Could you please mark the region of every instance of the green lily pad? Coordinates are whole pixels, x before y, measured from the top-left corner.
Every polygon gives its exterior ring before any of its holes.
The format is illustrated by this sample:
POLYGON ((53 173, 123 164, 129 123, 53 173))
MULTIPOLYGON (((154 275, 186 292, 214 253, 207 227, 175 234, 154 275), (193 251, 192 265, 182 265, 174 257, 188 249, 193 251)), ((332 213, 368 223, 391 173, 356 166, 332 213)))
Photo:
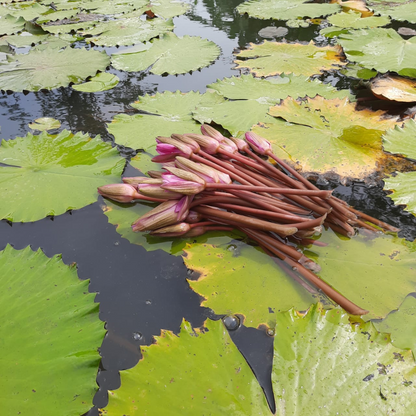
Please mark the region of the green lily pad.
POLYGON ((105 72, 97 74, 94 78, 93 76, 88 82, 81 84, 71 86, 75 90, 85 92, 97 92, 109 90, 115 87, 119 83, 119 78, 115 75, 108 73, 105 72))
POLYGON ((194 330, 189 322, 183 321, 179 337, 168 331, 162 331, 161 336, 156 336, 156 343, 148 347, 141 347, 143 359, 132 369, 121 371, 121 389, 109 392, 109 403, 102 414, 115 416, 130 415, 160 415, 166 413, 166 405, 168 401, 171 414, 190 415, 264 415, 270 414, 264 395, 250 368, 232 341, 222 322, 209 320, 205 322, 206 330, 194 330))
POLYGON ((0 333, 2 354, 0 360, 1 376, 0 385, 1 389, 0 406, 8 414, 55 416, 58 408, 64 409, 61 413, 67 415, 79 415, 88 411, 92 406, 92 400, 97 388, 95 381, 100 359, 98 351, 105 333, 104 326, 98 317, 98 305, 94 304, 95 294, 88 293, 89 281, 80 281, 77 277, 76 267, 66 266, 59 255, 48 259, 40 250, 34 252, 28 247, 18 252, 8 245, 0 254, 0 266, 1 282, 0 299, 2 306, 0 314, 0 333))
POLYGON ((178 37, 172 33, 164 33, 161 37, 150 42, 139 50, 135 48, 123 50, 112 55, 112 65, 117 69, 132 72, 143 71, 150 67, 149 71, 157 75, 168 74, 183 74, 208 66, 217 59, 220 54, 220 49, 215 43, 196 36, 188 36, 178 37))
POLYGON ((34 122, 29 124, 28 126, 33 130, 44 131, 50 130, 57 129, 61 126, 61 123, 57 120, 53 118, 47 117, 44 117, 34 120, 34 122))
POLYGON ((416 298, 412 295, 408 295, 397 311, 393 311, 383 320, 379 322, 375 322, 374 324, 378 331, 387 332, 391 334, 392 342, 396 347, 403 349, 411 349, 415 357, 416 355, 416 298))
POLYGON ((303 253, 316 262, 321 266, 320 277, 350 300, 365 309, 369 310, 369 314, 364 316, 366 320, 383 318, 391 311, 399 306, 408 293, 416 291, 416 276, 415 272, 416 264, 416 243, 405 240, 392 235, 376 234, 367 235, 364 231, 350 239, 337 236, 333 231, 329 230, 322 234, 320 240, 328 245, 324 247, 313 246, 303 253))
POLYGON ((245 325, 250 326, 256 326, 261 323, 274 324, 277 312, 287 310, 293 307, 304 309, 317 300, 282 270, 268 255, 249 245, 236 245, 229 242, 219 245, 215 245, 211 243, 192 244, 185 247, 184 261, 187 267, 201 274, 197 281, 189 281, 191 288, 205 298, 202 305, 211 308, 216 314, 224 314, 237 313, 245 316, 245 325))
POLYGON ((340 71, 342 74, 348 77, 364 79, 364 80, 368 80, 375 77, 378 73, 377 71, 371 70, 367 68, 365 68, 361 65, 355 64, 348 64, 345 68, 340 71))
POLYGON ((290 19, 286 21, 286 26, 290 28, 306 28, 310 26, 310 19, 305 19, 307 20, 301 19, 290 19))
POLYGON ((247 13, 251 17, 262 19, 269 19, 286 20, 307 17, 314 18, 323 17, 338 12, 342 8, 337 4, 318 4, 312 3, 306 0, 253 0, 242 3, 237 7, 237 11, 241 14, 247 13))
MULTIPOLYGON (((62 21, 60 20, 75 18, 77 14, 81 12, 81 9, 74 7, 69 7, 66 9, 55 11, 53 9, 39 16, 37 20, 36 19, 37 24, 42 24, 50 22, 62 21)), ((78 4, 77 2, 73 2, 74 6, 78 4)), ((71 2, 66 3, 71 5, 71 2)))
POLYGON ((325 311, 318 305, 312 307, 304 316, 294 311, 277 315, 276 334, 274 349, 272 380, 276 403, 277 414, 294 416, 351 415, 377 414, 382 415, 395 414, 410 415, 415 405, 416 395, 416 368, 410 351, 400 350, 392 346, 387 335, 378 333, 372 323, 360 324, 350 324, 347 314, 339 309, 325 311))
POLYGON ((383 149, 389 152, 396 154, 400 154, 406 157, 416 160, 416 121, 413 119, 409 119, 411 120, 406 121, 403 127, 395 126, 394 129, 387 130, 383 137, 383 149))
POLYGON ((269 114, 280 118, 271 123, 253 127, 253 131, 270 140, 276 153, 300 167, 305 172, 334 173, 342 177, 364 179, 378 169, 378 163, 385 158, 382 148, 381 138, 384 131, 395 126, 395 120, 381 118, 385 113, 381 111, 373 112, 369 110, 356 111, 355 106, 346 99, 339 99, 327 100, 318 96, 298 103, 293 98, 288 98, 279 105, 270 108, 269 114))
POLYGON ((174 93, 167 91, 161 94, 157 93, 153 96, 146 95, 138 98, 140 100, 130 105, 139 110, 148 112, 152 114, 138 114, 131 116, 124 114, 117 115, 107 127, 110 134, 114 135, 117 144, 136 149, 148 149, 155 148, 156 144, 155 138, 158 136, 169 136, 173 133, 200 133, 200 125, 195 122, 192 118, 192 112, 198 108, 214 104, 223 101, 223 98, 217 94, 201 94, 197 92, 191 92, 184 94, 178 91, 174 93))
POLYGON ((342 47, 347 57, 351 61, 356 62, 367 68, 376 70, 382 73, 393 71, 404 76, 416 77, 416 36, 405 40, 393 29, 374 28, 372 29, 364 29, 352 31, 347 34, 341 34, 338 39, 338 42, 342 47))
POLYGON ((172 20, 166 21, 162 19, 144 20, 137 18, 125 18, 116 20, 106 21, 98 24, 94 27, 81 33, 85 36, 90 35, 86 39, 87 42, 102 46, 132 45, 138 43, 146 41, 172 30, 174 26, 172 20))
POLYGON ((5 36, 0 37, 0 45, 10 45, 19 48, 24 47, 28 47, 41 42, 47 40, 50 35, 46 34, 47 35, 33 35, 27 32, 23 32, 20 34, 5 36))
POLYGON ((382 16, 388 16, 395 20, 402 21, 406 21, 410 23, 416 23, 416 3, 409 1, 401 1, 369 0, 367 5, 369 9, 382 16))
POLYGON ((248 49, 242 51, 237 54, 237 58, 244 58, 235 60, 237 64, 236 69, 248 68, 256 77, 271 76, 283 73, 292 73, 296 75, 303 75, 310 76, 321 73, 321 71, 335 69, 335 65, 339 66, 347 64, 342 62, 340 54, 342 50, 337 47, 328 46, 324 47, 315 46, 312 42, 307 45, 282 43, 267 41, 258 45, 251 43, 248 49))
POLYGON ((270 79, 260 79, 247 74, 240 77, 225 78, 207 86, 227 99, 220 103, 216 103, 210 107, 205 106, 194 111, 193 117, 201 123, 209 123, 213 121, 228 130, 232 135, 237 136, 246 131, 250 130, 253 125, 259 123, 273 122, 273 118, 267 114, 270 106, 277 104, 280 100, 291 96, 295 98, 308 96, 313 97, 318 94, 326 98, 338 98, 351 97, 349 90, 343 90, 339 91, 330 85, 321 83, 317 80, 311 80, 306 76, 283 75, 270 79))
POLYGON ((394 192, 388 195, 387 196, 393 200, 396 205, 401 205, 405 206, 407 210, 416 215, 416 195, 415 191, 416 187, 416 172, 409 172, 405 173, 396 173, 396 176, 388 178, 384 180, 385 183, 384 190, 389 190, 394 192))
POLYGON ((160 16, 166 19, 181 15, 186 13, 190 9, 190 5, 186 3, 175 0, 151 0, 149 3, 149 8, 155 15, 160 16))
MULTIPOLYGON (((148 0, 108 0, 104 2, 99 0, 94 0, 88 1, 89 0, 80 2, 80 8, 90 13, 108 15, 115 15, 118 17, 122 16, 123 14, 127 15, 134 11, 138 11, 141 15, 143 13, 148 3, 148 0)), ((139 17, 140 15, 136 16, 139 17)))
POLYGON ((9 35, 17 33, 23 30, 24 27, 26 22, 22 17, 16 17, 9 15, 5 15, 7 16, 0 16, 0 36, 3 35, 9 35))
POLYGON ((51 9, 44 5, 34 2, 30 1, 25 1, 9 4, 4 4, 0 5, 0 16, 4 16, 8 14, 16 18, 20 17, 27 21, 32 20, 51 9))
POLYGON ((21 91, 26 90, 33 91, 37 91, 41 89, 51 89, 69 85, 70 82, 78 83, 90 76, 95 75, 97 71, 104 71, 109 62, 109 58, 105 52, 100 52, 92 50, 88 51, 85 49, 75 49, 68 47, 61 50, 57 48, 47 48, 44 50, 36 50, 32 49, 28 54, 22 55, 10 56, 7 63, 0 63, 0 89, 4 90, 21 91), (82 65, 78 64, 82 61, 82 65))
POLYGON ((361 17, 361 13, 351 10, 350 11, 338 13, 327 18, 328 22, 333 26, 325 28, 320 31, 320 34, 331 38, 337 36, 341 33, 347 33, 349 29, 358 29, 371 28, 383 26, 390 24, 390 19, 385 16, 372 16, 364 18, 361 17))
POLYGON ((70 209, 79 209, 98 200, 96 190, 98 186, 118 181, 124 166, 124 160, 110 144, 102 142, 98 137, 92 139, 87 135, 81 133, 73 134, 65 130, 57 135, 49 135, 45 132, 36 137, 31 134, 8 141, 2 140, 0 148, 0 163, 9 165, 0 167, 0 192, 2 196, 2 203, 0 207, 0 218, 18 222, 36 221, 48 215, 59 215, 70 209))

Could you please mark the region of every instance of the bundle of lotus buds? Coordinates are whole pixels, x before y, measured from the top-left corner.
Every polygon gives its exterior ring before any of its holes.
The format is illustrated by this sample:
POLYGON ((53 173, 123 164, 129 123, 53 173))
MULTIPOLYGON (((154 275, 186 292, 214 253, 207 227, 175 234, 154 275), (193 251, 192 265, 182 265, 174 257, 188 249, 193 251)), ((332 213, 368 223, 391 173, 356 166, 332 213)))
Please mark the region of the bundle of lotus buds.
POLYGON ((350 313, 361 315, 367 312, 347 299, 313 273, 319 271, 319 266, 296 249, 296 245, 323 244, 311 237, 321 232, 323 225, 351 238, 355 233, 354 227, 362 227, 375 232, 381 229, 396 232, 396 228, 358 211, 332 195, 332 191, 320 190, 289 165, 275 155, 269 142, 252 132, 247 132, 244 140, 236 138, 227 138, 209 125, 201 125, 202 134, 174 134, 170 137, 157 137, 157 155, 151 160, 162 164, 162 171, 149 171, 147 177, 125 177, 122 184, 105 185, 97 189, 100 194, 115 201, 128 203, 137 200, 151 201, 161 203, 132 224, 133 231, 150 231, 150 234, 162 237, 194 237, 212 230, 230 230, 237 229, 243 232, 266 252, 286 264, 289 274, 310 291, 320 290, 350 313))

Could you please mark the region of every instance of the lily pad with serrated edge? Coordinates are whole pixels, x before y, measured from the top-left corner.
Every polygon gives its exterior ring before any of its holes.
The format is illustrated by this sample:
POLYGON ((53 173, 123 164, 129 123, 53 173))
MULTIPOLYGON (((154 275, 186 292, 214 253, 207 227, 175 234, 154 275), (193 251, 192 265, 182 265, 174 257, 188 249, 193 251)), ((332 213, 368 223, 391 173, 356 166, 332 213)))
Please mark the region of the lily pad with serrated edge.
POLYGON ((9 15, 5 15, 7 16, 0 17, 0 36, 3 35, 11 35, 19 32, 23 30, 26 22, 22 17, 16 17, 9 15))
POLYGON ((0 39, 0 45, 10 45, 16 47, 16 48, 29 47, 31 46, 47 40, 50 35, 46 34, 47 35, 33 35, 27 32, 22 32, 24 33, 6 36, 2 36, 0 39))
POLYGON ((193 120, 192 116, 192 112, 198 108, 212 105, 223 100, 223 98, 217 94, 201 94, 197 92, 182 93, 178 91, 174 93, 167 91, 163 93, 157 93, 153 96, 147 95, 140 97, 138 101, 130 105, 138 110, 147 112, 151 114, 138 114, 131 116, 124 114, 117 115, 107 127, 110 134, 114 135, 117 144, 136 149, 149 149, 157 147, 155 140, 157 136, 169 136, 173 133, 185 134, 186 133, 200 133, 200 125, 193 120))
POLYGON ((138 43, 146 41, 172 30, 174 26, 172 20, 167 21, 162 19, 144 20, 137 18, 128 17, 128 18, 106 21, 98 24, 92 28, 82 32, 83 36, 90 35, 86 39, 87 42, 102 46, 132 45, 138 43))
POLYGON ((288 98, 279 105, 270 108, 269 114, 278 118, 272 123, 254 126, 253 131, 271 141, 274 150, 279 156, 297 165, 305 172, 334 173, 342 177, 364 179, 378 170, 377 164, 385 158, 382 148, 381 136, 388 129, 394 127, 397 122, 393 119, 382 119, 385 114, 382 110, 375 112, 368 110, 356 111, 355 106, 346 99, 339 99, 327 100, 318 96, 312 99, 309 98, 301 102, 288 98))
POLYGON ((166 403, 169 402, 169 414, 174 415, 270 415, 264 395, 250 368, 232 341, 221 320, 217 321, 207 320, 205 324, 206 330, 193 329, 190 323, 183 321, 179 335, 175 335, 170 331, 163 330, 160 336, 155 337, 157 343, 147 347, 141 347, 142 358, 136 367, 121 372, 121 385, 120 389, 109 392, 109 405, 101 411, 103 415, 121 416, 127 414, 131 416, 166 414, 166 403))
POLYGON ((391 71, 396 72, 400 75, 412 77, 416 77, 416 36, 410 38, 405 40, 393 29, 373 28, 350 31, 348 34, 341 34, 338 38, 338 42, 342 47, 349 61, 356 62, 367 68, 376 70, 381 73, 385 73, 391 71))
POLYGON ((416 3, 412 1, 399 1, 371 0, 367 2, 369 9, 373 11, 373 12, 382 16, 390 16, 393 20, 404 21, 415 24, 416 22, 416 3))
POLYGON ((149 8, 155 15, 160 16, 166 19, 181 15, 185 13, 189 10, 190 6, 189 4, 176 0, 151 0, 149 3, 149 8))
POLYGON ((269 107, 278 103, 282 99, 291 96, 295 98, 308 96, 313 97, 318 94, 326 98, 338 98, 351 97, 349 90, 337 90, 330 85, 321 83, 317 80, 310 80, 307 76, 283 75, 268 80, 255 78, 251 75, 244 75, 237 77, 225 78, 207 86, 208 88, 215 91, 228 100, 198 109, 193 112, 193 118, 202 123, 213 121, 226 129, 233 135, 237 136, 246 131, 259 122, 272 122, 273 118, 267 114, 269 107))
POLYGON ((75 90, 85 92, 97 92, 106 91, 115 87, 119 83, 119 78, 115 75, 108 73, 105 72, 97 74, 94 78, 93 76, 88 82, 81 84, 71 86, 75 90))
POLYGON ((416 187, 416 172, 412 172, 400 173, 398 172, 394 177, 390 177, 384 180, 385 184, 383 189, 391 191, 393 193, 386 195, 393 200, 395 205, 402 205, 406 207, 405 209, 416 215, 416 195, 415 191, 416 187))
POLYGON ((323 17, 338 12, 342 8, 337 4, 315 4, 305 0, 252 0, 241 3, 237 8, 237 11, 241 14, 247 13, 251 17, 262 19, 267 19, 288 20, 306 17, 313 18, 323 17))
POLYGON ((0 383, 2 393, 0 400, 0 408, 8 414, 41 416, 55 416, 58 408, 60 414, 71 415, 79 415, 88 411, 92 406, 92 400, 97 389, 96 378, 100 357, 98 351, 105 334, 104 326, 98 316, 98 305, 94 303, 95 294, 88 293, 89 280, 80 281, 77 276, 76 268, 63 263, 60 255, 48 259, 40 249, 34 253, 29 247, 19 251, 7 246, 0 254, 0 299, 2 306, 0 314, 0 335, 2 353, 0 359, 1 376, 0 383))
POLYGON ((272 381, 278 415, 305 416, 315 416, 343 414, 358 415, 373 414, 386 415, 391 414, 410 415, 415 405, 416 397, 416 367, 410 351, 404 351, 392 346, 388 335, 377 332, 372 323, 361 323, 351 324, 346 313, 339 309, 324 311, 320 305, 315 305, 305 314, 293 310, 283 314, 277 314, 275 333, 272 381))
POLYGON ((303 75, 310 76, 321 73, 321 71, 335 69, 336 66, 347 65, 342 60, 340 55, 341 50, 338 46, 333 47, 331 46, 321 47, 315 46, 312 41, 309 45, 281 43, 269 41, 265 41, 264 43, 257 45, 250 43, 249 48, 238 53, 236 62, 238 66, 234 69, 241 69, 248 68, 256 77, 271 76, 286 73, 292 73, 296 75, 303 75))
POLYGON ((208 66, 217 59, 220 54, 220 49, 215 43, 196 36, 188 36, 178 37, 172 33, 165 33, 157 39, 152 40, 150 44, 138 51, 135 48, 131 50, 127 49, 116 53, 112 55, 112 64, 114 68, 130 72, 134 72, 146 70, 150 67, 149 71, 157 75, 168 74, 184 74, 208 66))
POLYGON ((416 102, 416 80, 413 80, 397 76, 391 75, 384 75, 376 78, 372 80, 369 86, 373 94, 382 99, 390 100, 400 102, 416 102))
POLYGON ((92 50, 88 51, 85 49, 75 49, 68 47, 61 50, 57 48, 47 48, 43 50, 32 50, 27 54, 23 55, 21 54, 9 57, 7 63, 0 63, 0 90, 25 91, 37 91, 41 89, 51 89, 69 85, 70 82, 78 83, 90 76, 94 75, 99 71, 104 71, 109 62, 109 56, 104 52, 100 52, 92 50), (78 64, 82 61, 82 65, 78 64))
POLYGON ((78 209, 97 201, 97 187, 118 181, 124 167, 125 161, 111 145, 102 141, 97 137, 93 139, 81 133, 73 134, 65 130, 57 135, 49 135, 45 132, 36 137, 31 134, 8 141, 2 140, 0 148, 0 163, 6 164, 0 167, 0 192, 2 196, 2 202, 0 206, 0 218, 16 222, 28 222, 38 220, 48 215, 59 215, 70 209, 78 209))
POLYGON ((16 18, 20 17, 27 21, 33 20, 43 13, 47 12, 50 8, 44 5, 34 2, 20 2, 8 4, 4 4, 0 5, 0 17, 4 17, 8 14, 16 18))
POLYGON ((61 126, 61 123, 57 120, 53 118, 49 117, 44 117, 34 120, 34 122, 29 124, 28 126, 33 130, 44 131, 50 130, 57 129, 61 126))
POLYGON ((413 118, 404 123, 403 127, 397 126, 393 129, 387 130, 383 137, 383 149, 391 153, 399 154, 412 159, 416 159, 416 122, 413 118))
POLYGON ((357 64, 349 64, 343 69, 339 71, 344 75, 348 77, 364 79, 364 80, 368 80, 377 76, 378 72, 376 71, 365 68, 361 65, 357 64))

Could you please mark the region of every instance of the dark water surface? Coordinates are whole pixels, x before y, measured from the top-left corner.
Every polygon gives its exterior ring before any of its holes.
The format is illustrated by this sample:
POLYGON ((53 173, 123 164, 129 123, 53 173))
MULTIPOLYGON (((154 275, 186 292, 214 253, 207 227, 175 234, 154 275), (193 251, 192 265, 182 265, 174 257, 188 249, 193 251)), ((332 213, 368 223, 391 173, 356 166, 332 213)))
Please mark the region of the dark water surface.
MULTIPOLYGON (((199 327, 212 312, 200 306, 200 297, 189 288, 187 270, 181 258, 169 255, 161 250, 150 252, 123 239, 102 212, 100 198, 96 204, 56 217, 25 224, 0 221, 0 250, 10 243, 18 250, 30 245, 34 250, 41 248, 48 257, 60 253, 66 264, 77 262, 79 278, 91 280, 90 291, 97 292, 96 301, 100 303, 100 319, 105 322, 108 332, 101 347, 102 363, 96 380, 100 388, 94 400, 94 407, 87 415, 98 415, 98 408, 107 405, 107 390, 119 388, 120 384, 119 371, 134 366, 140 358, 140 345, 149 345, 162 328, 178 332, 183 318, 191 322, 193 326, 199 327)), ((259 20, 237 15, 234 10, 241 0, 196 0, 189 14, 174 19, 176 35, 196 35, 213 41, 221 47, 222 53, 218 60, 209 67, 186 75, 161 77, 144 72, 131 74, 112 70, 121 80, 115 89, 99 93, 83 93, 67 88, 29 94, 15 93, 0 96, 0 113, 1 137, 7 140, 19 136, 25 136, 29 129, 27 125, 38 117, 53 117, 62 122, 62 128, 102 135, 105 140, 114 140, 106 131, 106 126, 116 114, 137 112, 128 105, 142 95, 166 91, 205 91, 207 85, 225 77, 240 74, 234 69, 232 50, 245 47, 249 42, 259 43, 264 40, 258 35, 259 30, 267 26, 284 26, 284 22, 259 20)), ((335 188, 335 194, 346 200, 354 207, 403 229, 401 236, 413 240, 416 236, 416 218, 395 206, 382 190, 382 184, 370 187, 360 183, 345 185, 326 183, 324 187, 335 188)), ((257 375, 273 408, 270 379, 273 340, 261 330, 242 326, 230 334, 257 375)), ((318 25, 302 29, 290 29, 286 40, 307 42, 318 35, 318 25)), ((349 80, 330 75, 323 78, 335 85, 349 86, 349 80)), ((318 42, 325 43, 320 36, 318 42)))

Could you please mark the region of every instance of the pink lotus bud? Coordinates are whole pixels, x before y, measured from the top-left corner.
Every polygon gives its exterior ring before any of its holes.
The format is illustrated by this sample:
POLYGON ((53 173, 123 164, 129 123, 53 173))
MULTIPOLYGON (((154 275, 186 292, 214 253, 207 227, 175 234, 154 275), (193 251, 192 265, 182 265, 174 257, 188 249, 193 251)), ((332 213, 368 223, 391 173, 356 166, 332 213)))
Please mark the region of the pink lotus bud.
POLYGON ((231 184, 232 183, 232 179, 231 178, 228 174, 221 172, 218 171, 218 174, 220 182, 221 183, 231 184))
MULTIPOLYGON (((176 158, 175 156, 175 160, 168 162, 164 163, 162 166, 162 168, 166 170, 167 169, 172 167, 175 168, 176 166, 176 158)), ((166 172, 162 172, 162 176, 163 174, 164 173, 166 172)))
POLYGON ((180 193, 186 195, 193 195, 203 191, 205 189, 205 185, 200 184, 200 183, 187 180, 177 177, 179 176, 166 174, 163 177, 164 181, 161 187, 168 190, 180 193))
POLYGON ((102 186, 97 188, 98 189, 98 193, 104 197, 108 198, 115 201, 124 203, 128 203, 136 199, 140 198, 140 196, 136 190, 134 186, 127 184, 123 183, 121 184, 111 184, 102 186))
MULTIPOLYGON (((174 139, 160 136, 159 135, 156 139, 157 142, 163 152, 167 152, 167 148, 162 147, 162 145, 169 145, 175 147, 177 152, 186 157, 189 157, 193 152, 191 147, 184 143, 174 139)), ((157 149, 158 153, 162 155, 167 154, 165 153, 159 153, 158 148, 157 146, 156 151, 157 149)), ((171 148, 170 152, 174 151, 171 148)))
POLYGON ((253 132, 245 132, 245 137, 247 141, 250 145, 253 150, 258 153, 262 155, 268 155, 266 154, 272 150, 272 148, 270 142, 253 132))
POLYGON ((249 147, 248 146, 247 142, 241 139, 233 137, 228 138, 235 143, 238 149, 238 150, 243 151, 247 151, 245 150, 249 147))
POLYGON ((201 124, 201 131, 203 135, 211 137, 221 143, 225 138, 221 133, 214 128, 207 124, 203 124, 202 126, 201 124))
POLYGON ((163 177, 162 176, 163 172, 161 171, 160 171, 151 170, 147 172, 147 176, 148 175, 152 178, 158 179, 163 177))
POLYGON ((214 169, 210 167, 200 163, 196 163, 188 159, 178 156, 176 158, 176 166, 179 168, 193 173, 204 180, 205 182, 214 183, 220 183, 218 172, 214 169))
POLYGON ((199 145, 196 141, 185 135, 177 134, 172 134, 171 137, 172 138, 182 142, 191 147, 194 153, 198 153, 200 151, 200 147, 199 145))
POLYGON ((181 236, 189 231, 191 228, 189 224, 182 222, 184 223, 181 223, 165 227, 155 230, 150 233, 152 235, 163 237, 176 237, 181 236))
POLYGON ((197 237, 202 235, 206 233, 207 231, 205 226, 199 226, 192 228, 186 233, 181 236, 184 238, 197 237))
POLYGON ((199 213, 195 211, 190 210, 185 220, 188 223, 192 223, 190 224, 196 223, 201 221, 203 217, 202 214, 199 213))
POLYGON ((159 184, 138 184, 138 191, 142 194, 154 198, 170 200, 179 199, 184 196, 182 194, 164 189, 159 186, 163 183, 162 179, 159 184))
POLYGON ((211 137, 197 134, 193 134, 192 133, 184 135, 196 141, 204 151, 210 154, 214 154, 217 153, 219 146, 219 142, 211 137))
MULTIPOLYGON (((202 185, 205 185, 205 181, 201 178, 195 174, 189 171, 188 171, 174 167, 165 167, 165 169, 174 175, 178 176, 177 177, 187 181, 190 181, 198 183, 202 185)), ((164 178, 164 175, 162 175, 162 178, 164 178)))
POLYGON ((187 216, 189 209, 189 205, 192 199, 189 197, 184 197, 179 200, 172 200, 164 202, 141 217, 132 224, 132 231, 141 231, 154 230, 174 224, 183 220, 187 216))
POLYGON ((129 184, 133 186, 137 187, 138 184, 155 184, 162 183, 162 179, 156 179, 143 176, 139 177, 126 177, 122 178, 123 183, 129 184))
POLYGON ((238 148, 235 143, 231 140, 227 138, 224 138, 220 145, 220 149, 232 153, 234 153, 238 151, 238 148))

